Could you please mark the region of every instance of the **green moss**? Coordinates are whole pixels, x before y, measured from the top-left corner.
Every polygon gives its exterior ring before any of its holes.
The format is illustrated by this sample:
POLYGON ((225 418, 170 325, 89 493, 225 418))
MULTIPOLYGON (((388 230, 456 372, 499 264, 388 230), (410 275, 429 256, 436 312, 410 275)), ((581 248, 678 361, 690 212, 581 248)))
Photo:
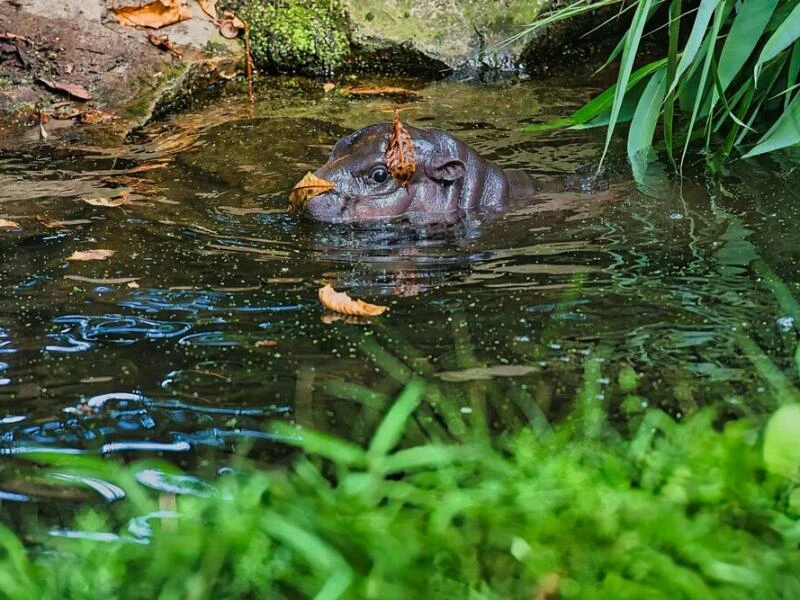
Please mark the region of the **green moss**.
POLYGON ((240 17, 248 23, 252 55, 258 68, 264 71, 284 73, 290 72, 319 76, 330 76, 348 57, 350 48, 342 14, 338 4, 327 0, 254 0, 240 12, 240 17))

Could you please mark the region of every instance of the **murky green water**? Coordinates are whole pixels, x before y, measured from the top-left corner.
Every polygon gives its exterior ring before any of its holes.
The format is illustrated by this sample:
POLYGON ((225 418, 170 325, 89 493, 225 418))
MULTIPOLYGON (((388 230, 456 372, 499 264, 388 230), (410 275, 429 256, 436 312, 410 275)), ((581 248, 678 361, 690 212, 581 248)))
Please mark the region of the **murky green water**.
MULTIPOLYGON (((244 441, 266 463, 280 461, 286 450, 263 430, 269 419, 288 419, 363 440, 410 372, 418 372, 464 403, 460 418, 470 419, 472 392, 486 390, 497 430, 552 422, 566 413, 582 383, 585 356, 600 353, 605 357, 604 400, 614 414, 635 410, 638 400, 620 393, 615 381, 621 371, 639 373, 638 396, 679 415, 708 403, 722 404, 731 415, 763 411, 766 394, 740 341, 743 334, 791 377, 791 355, 797 342, 800 266, 798 178, 789 155, 737 164, 717 182, 678 184, 655 177, 656 196, 643 195, 621 174, 605 194, 555 194, 514 210, 477 232, 416 235, 396 230, 361 231, 301 222, 285 213, 287 191, 304 173, 323 163, 332 144, 347 132, 387 117, 387 98, 355 99, 334 93, 309 98, 284 91, 255 105, 233 99, 150 125, 122 148, 88 148, 75 132, 0 158, 0 213, 20 226, 0 231, 3 268, 0 302, 0 452, 10 456, 0 471, 0 489, 30 499, 57 496, 53 488, 31 483, 23 457, 42 448, 137 457, 161 455, 191 469, 200 464, 223 468, 244 441), (390 312, 365 324, 332 318, 318 304, 317 289, 327 281, 355 296, 390 306, 390 312), (109 259, 82 262, 67 260, 75 251, 114 249, 109 259), (84 200, 117 197, 125 189, 130 203, 120 207, 95 206, 84 200), (156 164, 161 168, 136 172, 135 166, 156 164)), ((462 137, 486 157, 550 181, 600 157, 603 131, 569 131, 533 135, 520 132, 521 124, 566 114, 596 90, 529 84, 482 87, 440 83, 425 88, 408 117, 414 125, 443 127, 462 137)), ((429 420, 445 418, 426 405, 417 424, 423 436, 429 420)))

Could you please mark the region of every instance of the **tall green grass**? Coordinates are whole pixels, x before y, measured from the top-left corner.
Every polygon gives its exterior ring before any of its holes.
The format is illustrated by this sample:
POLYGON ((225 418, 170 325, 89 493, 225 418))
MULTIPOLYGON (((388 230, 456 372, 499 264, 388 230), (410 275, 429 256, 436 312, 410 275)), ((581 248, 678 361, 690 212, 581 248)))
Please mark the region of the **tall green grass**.
POLYGON ((795 0, 588 0, 574 3, 535 22, 523 34, 529 34, 546 25, 615 4, 632 16, 630 25, 606 61, 606 66, 619 60, 617 82, 570 117, 527 127, 531 132, 565 126, 580 127, 607 126, 604 159, 617 124, 629 123, 627 153, 636 179, 641 182, 654 147, 663 151, 676 169, 681 167, 691 147, 704 153, 711 168, 716 169, 733 154, 750 157, 800 143, 800 41, 800 2, 795 0), (668 41, 664 56, 638 67, 643 38, 666 29, 668 41))
MULTIPOLYGON (((409 380, 364 447, 323 433, 281 424, 272 428, 277 437, 302 450, 289 470, 265 472, 241 459, 234 472, 221 476, 212 487, 189 485, 172 466, 151 461, 123 465, 81 455, 31 456, 57 473, 101 478, 125 489, 128 497, 103 511, 88 511, 65 529, 49 532, 39 524, 17 525, 29 546, 8 529, 0 529, 0 598, 161 598, 165 599, 242 598, 547 598, 800 598, 800 498, 796 486, 800 473, 796 432, 800 426, 800 408, 787 403, 766 423, 745 419, 721 425, 710 408, 678 423, 660 410, 643 411, 625 436, 607 422, 598 380, 613 374, 599 356, 586 359, 584 385, 572 414, 562 425, 546 430, 530 428, 500 438, 488 439, 485 426, 470 427, 459 442, 432 441, 409 445, 407 435, 414 414, 433 398, 446 405, 433 380, 416 377, 409 380), (160 492, 142 488, 136 477, 144 472, 162 471, 160 492)), ((618 393, 635 392, 636 379, 620 371, 618 393)))

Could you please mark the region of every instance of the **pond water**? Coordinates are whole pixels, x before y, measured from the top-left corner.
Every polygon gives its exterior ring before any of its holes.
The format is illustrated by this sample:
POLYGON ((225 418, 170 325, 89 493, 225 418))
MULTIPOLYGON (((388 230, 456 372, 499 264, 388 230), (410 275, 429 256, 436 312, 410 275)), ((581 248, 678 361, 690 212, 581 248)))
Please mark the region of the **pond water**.
MULTIPOLYGON (((305 172, 323 164, 334 141, 365 124, 388 119, 392 98, 292 90, 284 84, 253 105, 233 97, 149 124, 120 147, 87 146, 75 131, 0 157, 0 213, 20 226, 0 232, 3 284, 0 293, 0 452, 4 453, 0 489, 11 500, 56 498, 63 488, 35 479, 27 459, 43 449, 136 457, 161 455, 189 470, 224 468, 242 445, 266 465, 281 462, 288 452, 264 427, 273 419, 287 419, 363 442, 412 372, 422 377, 457 405, 454 414, 445 414, 431 397, 420 411, 415 435, 428 435, 433 424, 444 421, 454 433, 482 408, 497 431, 555 423, 568 413, 583 383, 586 358, 603 357, 599 399, 622 423, 645 406, 660 406, 676 416, 716 403, 732 416, 763 412, 771 400, 751 361, 767 356, 776 368, 790 375, 798 333, 800 269, 800 186, 791 155, 739 162, 713 181, 694 176, 680 183, 662 176, 656 163, 649 193, 642 193, 620 169, 607 192, 549 194, 469 233, 454 231, 413 235, 390 228, 368 231, 302 222, 286 213, 288 191, 305 172), (316 290, 325 283, 391 309, 384 316, 364 322, 337 318, 320 307, 316 290), (114 250, 103 260, 70 261, 76 251, 114 250)), ((522 125, 568 114, 598 90, 530 83, 473 84, 441 83, 420 87, 405 116, 413 125, 447 128, 501 166, 526 169, 551 182, 601 157, 603 130, 524 134, 522 125)), ((612 147, 611 165, 623 163, 624 140, 612 147)))

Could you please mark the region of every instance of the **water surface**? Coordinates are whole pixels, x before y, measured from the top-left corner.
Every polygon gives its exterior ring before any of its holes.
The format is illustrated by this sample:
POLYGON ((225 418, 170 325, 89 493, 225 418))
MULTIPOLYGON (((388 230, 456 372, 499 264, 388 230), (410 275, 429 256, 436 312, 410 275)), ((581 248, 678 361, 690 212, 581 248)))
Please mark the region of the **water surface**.
MULTIPOLYGON (((356 128, 388 118, 389 99, 294 93, 283 89, 253 106, 237 97, 150 124, 120 147, 89 147, 75 132, 0 158, 0 213, 21 226, 0 233, 3 285, 0 294, 0 451, 7 455, 0 486, 11 500, 55 498, 59 488, 32 482, 26 460, 41 449, 134 457, 163 456, 191 470, 224 468, 243 444, 264 464, 280 463, 287 450, 264 429, 271 419, 287 419, 363 441, 408 376, 416 372, 462 404, 461 419, 471 419, 475 390, 482 390, 497 431, 553 423, 567 413, 582 382, 586 357, 604 358, 600 401, 623 420, 640 403, 681 415, 710 403, 735 416, 765 411, 767 394, 741 344, 743 335, 791 378, 790 356, 797 342, 798 242, 798 178, 789 155, 735 164, 720 178, 667 179, 655 164, 649 194, 642 193, 619 168, 607 193, 547 195, 473 231, 425 234, 389 229, 367 231, 302 222, 286 213, 287 192, 305 172, 323 164, 333 142, 356 128), (364 322, 338 318, 322 310, 316 290, 325 283, 391 309, 382 317, 364 322), (640 377, 635 397, 618 391, 616 377, 633 369, 640 377), (81 262, 67 260, 75 251, 114 249, 110 259, 81 262), (119 207, 98 206, 98 199, 120 199, 130 201, 119 207)), ((446 127, 486 157, 551 182, 600 157, 603 131, 521 132, 522 124, 565 115, 598 90, 527 83, 483 87, 449 83, 423 87, 406 118, 415 125, 446 127)), ((424 437, 438 409, 425 405, 415 434, 424 437)), ((625 149, 620 141, 612 149, 612 166, 625 149)))

